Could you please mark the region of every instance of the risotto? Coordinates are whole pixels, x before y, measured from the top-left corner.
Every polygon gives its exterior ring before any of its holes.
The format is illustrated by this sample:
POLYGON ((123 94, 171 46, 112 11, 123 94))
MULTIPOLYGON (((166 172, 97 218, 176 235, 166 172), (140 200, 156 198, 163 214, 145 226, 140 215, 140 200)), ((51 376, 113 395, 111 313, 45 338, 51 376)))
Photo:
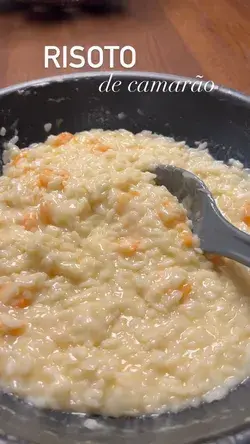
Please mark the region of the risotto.
POLYGON ((205 181, 225 216, 242 230, 250 231, 250 178, 236 161, 230 167, 213 159, 205 149, 192 149, 171 139, 145 132, 135 135, 125 130, 115 131, 91 130, 72 135, 67 133, 49 137, 47 141, 22 150, 14 147, 6 151, 4 171, 0 181, 0 382, 3 389, 20 395, 39 406, 118 416, 123 414, 134 415, 178 409, 223 397, 230 389, 250 375, 250 327, 249 272, 245 267, 223 258, 205 255, 199 248, 199 241, 192 233, 185 209, 167 189, 154 184, 154 175, 147 171, 157 164, 173 164, 191 171, 205 181))

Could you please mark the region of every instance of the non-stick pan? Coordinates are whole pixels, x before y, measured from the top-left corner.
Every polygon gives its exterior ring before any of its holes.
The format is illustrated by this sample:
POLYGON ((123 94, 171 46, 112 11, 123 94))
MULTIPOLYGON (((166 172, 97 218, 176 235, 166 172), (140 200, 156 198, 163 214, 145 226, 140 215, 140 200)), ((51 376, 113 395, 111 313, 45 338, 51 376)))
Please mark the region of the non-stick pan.
MULTIPOLYGON (((198 141, 207 141, 209 149, 214 158, 227 162, 232 157, 242 162, 245 167, 250 167, 250 98, 237 92, 220 87, 214 87, 211 92, 206 92, 204 84, 198 93, 197 88, 192 87, 194 80, 165 75, 129 72, 131 73, 113 73, 113 81, 121 81, 120 90, 116 92, 99 92, 99 85, 110 77, 108 73, 73 75, 40 80, 0 90, 0 128, 6 128, 0 131, 0 147, 1 153, 5 142, 17 135, 19 147, 25 147, 33 142, 42 141, 48 136, 48 123, 52 125, 50 133, 55 134, 64 131, 76 132, 93 128, 100 128, 113 130, 123 128, 135 132, 148 130, 168 136, 173 136, 178 140, 185 140, 192 146, 198 141), (129 92, 128 88, 132 81, 134 86, 146 80, 168 82, 165 91, 157 88, 151 92, 129 92), (180 82, 179 92, 169 85, 173 82, 180 82)), ((244 444, 250 442, 250 382, 246 381, 222 400, 188 409, 176 414, 167 414, 137 418, 118 418, 90 417, 83 415, 39 409, 11 395, 0 391, 0 444, 7 442, 47 444, 102 444, 180 444, 214 442, 222 444, 237 443, 244 444)))

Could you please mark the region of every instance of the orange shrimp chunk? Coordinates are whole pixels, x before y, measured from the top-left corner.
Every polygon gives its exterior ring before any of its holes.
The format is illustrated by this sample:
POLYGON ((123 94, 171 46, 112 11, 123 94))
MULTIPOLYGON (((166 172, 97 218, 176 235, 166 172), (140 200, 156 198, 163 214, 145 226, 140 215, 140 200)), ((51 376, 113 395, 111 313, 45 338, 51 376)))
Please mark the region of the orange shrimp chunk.
POLYGON ((46 202, 42 202, 40 205, 40 218, 41 222, 45 225, 49 225, 52 224, 52 218, 50 205, 46 202))
POLYGON ((250 203, 249 203, 245 204, 245 205, 243 209, 243 213, 242 220, 249 228, 250 226, 250 203))
POLYGON ((135 190, 130 190, 129 193, 132 197, 136 197, 140 195, 140 192, 139 192, 135 190))
POLYGON ((12 305, 14 308, 25 308, 31 305, 31 299, 23 297, 21 297, 15 301, 12 305))
POLYGON ((26 167, 23 169, 23 173, 26 174, 33 170, 33 168, 31 167, 26 167))
POLYGON ((208 257, 206 258, 211 261, 215 267, 223 266, 225 263, 224 258, 220 256, 216 255, 209 254, 204 256, 208 257))
POLYGON ((10 165, 12 166, 16 166, 20 161, 22 159, 26 157, 27 157, 27 153, 26 151, 22 151, 21 153, 14 157, 15 158, 11 161, 10 165))
POLYGON ((12 336, 20 336, 25 333, 25 328, 23 325, 22 327, 14 328, 12 328, 8 329, 7 334, 8 334, 12 336))
POLYGON ((100 143, 100 139, 99 138, 95 136, 91 136, 91 138, 90 136, 86 142, 90 145, 98 145, 96 144, 100 143))
POLYGON ((36 213, 29 213, 25 215, 24 215, 23 219, 21 223, 25 230, 33 232, 37 230, 38 228, 38 218, 36 213))
POLYGON ((48 169, 44 169, 39 176, 38 181, 38 186, 41 187, 47 188, 48 184, 51 179, 52 174, 52 170, 48 169))
POLYGON ((95 147, 95 151, 100 151, 98 152, 104 153, 110 149, 111 147, 104 145, 99 145, 95 147))
POLYGON ((60 189, 64 188, 64 183, 69 177, 69 173, 65 170, 55 171, 50 169, 44 168, 46 169, 43 169, 38 178, 38 187, 41 188, 47 188, 50 181, 53 180, 54 177, 60 177, 62 181, 61 186, 60 184, 60 189))
POLYGON ((165 227, 171 229, 177 227, 175 226, 186 221, 186 217, 185 213, 179 212, 181 213, 177 213, 170 215, 166 215, 163 211, 159 211, 158 214, 159 217, 165 227))
POLYGON ((183 241, 183 245, 188 248, 191 248, 193 245, 193 237, 191 233, 190 232, 186 232, 182 234, 183 241))
POLYGON ((3 335, 20 336, 25 332, 25 325, 23 325, 19 327, 9 327, 1 322, 0 323, 0 334, 3 335))
POLYGON ((169 199, 165 198, 167 199, 164 199, 163 204, 164 207, 166 208, 170 206, 170 203, 169 199))
POLYGON ((190 283, 186 283, 184 284, 180 287, 180 291, 182 292, 181 304, 182 303, 188 302, 187 301, 192 290, 192 285, 190 283))
POLYGON ((122 239, 118 247, 118 251, 125 256, 130 257, 134 255, 138 250, 140 245, 140 241, 138 240, 132 240, 122 239))
POLYGON ((29 289, 20 289, 16 283, 14 282, 8 282, 1 285, 0 286, 0 299, 3 304, 15 308, 24 308, 31 305, 32 301, 32 294, 29 289))
POLYGON ((52 142, 52 146, 57 147, 58 147, 67 143, 74 137, 73 134, 72 134, 68 132, 63 132, 57 136, 52 142))

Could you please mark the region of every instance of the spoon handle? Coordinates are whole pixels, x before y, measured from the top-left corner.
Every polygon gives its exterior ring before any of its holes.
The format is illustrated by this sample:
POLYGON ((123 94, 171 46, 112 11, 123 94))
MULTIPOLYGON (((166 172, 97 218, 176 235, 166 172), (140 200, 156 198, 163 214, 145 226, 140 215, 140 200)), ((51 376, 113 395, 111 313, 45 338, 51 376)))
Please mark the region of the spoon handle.
POLYGON ((248 267, 250 267, 250 235, 238 229, 226 220, 218 210, 216 210, 209 216, 209 228, 207 225, 207 230, 211 233, 211 237, 209 234, 203 242, 201 238, 201 248, 206 252, 220 255, 239 262, 248 267))

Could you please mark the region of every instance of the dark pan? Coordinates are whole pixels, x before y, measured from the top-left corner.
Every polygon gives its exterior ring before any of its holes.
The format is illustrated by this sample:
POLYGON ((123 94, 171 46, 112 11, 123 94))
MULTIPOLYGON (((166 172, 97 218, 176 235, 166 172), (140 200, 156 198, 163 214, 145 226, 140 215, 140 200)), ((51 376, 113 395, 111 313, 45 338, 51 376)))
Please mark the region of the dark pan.
MULTIPOLYGON (((51 132, 55 134, 64 131, 74 132, 93 128, 114 129, 125 128, 134 132, 148 130, 181 140, 185 140, 192 145, 197 141, 207 141, 210 151, 214 158, 226 161, 232 157, 241 161, 245 167, 250 167, 250 98, 237 92, 218 86, 210 92, 191 92, 193 79, 186 79, 168 75, 129 72, 113 74, 113 80, 122 80, 120 92, 113 93, 99 92, 99 84, 108 78, 108 73, 74 75, 41 80, 4 89, 0 93, 0 127, 5 127, 7 131, 5 136, 0 136, 1 151, 5 142, 18 133, 20 147, 25 147, 31 143, 44 140, 48 135, 43 127, 47 122, 52 124, 51 132), (160 80, 170 83, 179 81, 181 85, 189 81, 183 92, 170 92, 128 93, 128 84, 133 80, 140 82, 146 80, 160 80)), ((46 444, 108 444, 180 444, 214 442, 221 444, 231 443, 250 444, 250 382, 246 381, 222 400, 185 410, 177 414, 164 414, 157 417, 131 418, 120 418, 88 417, 83 415, 45 410, 40 410, 17 398, 4 393, 0 394, 0 442, 10 442, 46 444)))

